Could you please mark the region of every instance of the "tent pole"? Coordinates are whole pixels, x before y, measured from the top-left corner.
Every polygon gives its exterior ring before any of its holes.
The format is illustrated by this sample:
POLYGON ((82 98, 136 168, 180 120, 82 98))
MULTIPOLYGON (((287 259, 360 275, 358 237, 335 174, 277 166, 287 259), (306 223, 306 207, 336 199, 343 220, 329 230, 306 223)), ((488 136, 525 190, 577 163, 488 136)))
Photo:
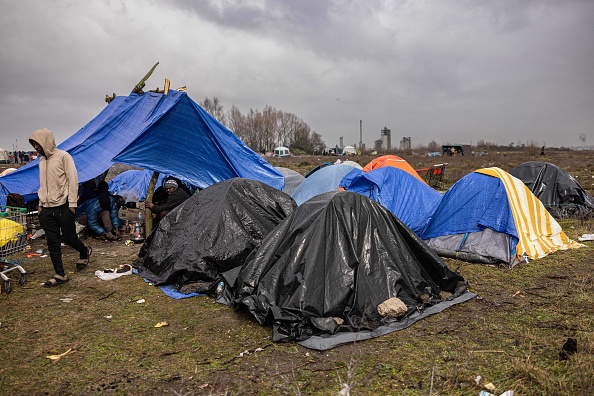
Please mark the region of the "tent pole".
MULTIPOLYGON (((156 183, 159 176, 159 172, 154 172, 147 188, 146 201, 151 203, 156 183)), ((148 238, 152 230, 152 213, 150 209, 145 206, 145 234, 148 238)))

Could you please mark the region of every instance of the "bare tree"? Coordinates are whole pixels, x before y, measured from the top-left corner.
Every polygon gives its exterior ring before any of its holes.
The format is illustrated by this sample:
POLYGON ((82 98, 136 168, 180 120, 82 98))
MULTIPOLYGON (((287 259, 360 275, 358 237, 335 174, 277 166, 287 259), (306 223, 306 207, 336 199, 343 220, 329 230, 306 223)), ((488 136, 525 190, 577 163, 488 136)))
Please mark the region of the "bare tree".
POLYGON ((299 120, 298 124, 297 124, 291 145, 291 147, 301 149, 306 152, 310 152, 313 150, 313 146, 311 142, 310 135, 310 126, 301 120, 299 120))
POLYGON ((278 145, 288 146, 293 149, 300 149, 306 152, 310 152, 315 148, 321 150, 326 147, 318 132, 312 132, 308 124, 294 114, 285 112, 268 105, 262 111, 250 108, 249 112, 244 115, 234 104, 226 115, 223 111, 223 107, 218 98, 214 97, 212 99, 206 98, 199 104, 220 122, 224 124, 249 147, 255 151, 263 153, 274 149, 278 145))
POLYGON ((226 123, 226 118, 223 107, 219 100, 216 96, 211 99, 205 98, 201 103, 200 101, 199 105, 222 124, 225 125, 226 123))
POLYGON ((314 131, 313 131, 311 135, 311 142, 314 150, 316 150, 320 151, 326 148, 325 142, 322 140, 322 136, 318 133, 314 131))
POLYGON ((427 144, 429 145, 427 147, 428 151, 433 152, 440 151, 440 146, 433 140, 432 140, 427 144))
POLYGON ((248 132, 249 137, 246 143, 249 147, 258 152, 264 153, 266 150, 262 132, 263 128, 263 118, 261 113, 257 110, 250 108, 250 110, 246 117, 246 129, 248 132))
POLYGON ((264 149, 266 151, 272 151, 276 146, 278 142, 277 113, 275 108, 267 105, 264 109, 262 116, 262 128, 261 132, 264 149))
POLYGON ((233 105, 230 110, 226 116, 227 123, 228 123, 227 127, 239 137, 243 141, 247 144, 248 134, 246 127, 246 117, 242 115, 239 109, 234 105, 233 105))

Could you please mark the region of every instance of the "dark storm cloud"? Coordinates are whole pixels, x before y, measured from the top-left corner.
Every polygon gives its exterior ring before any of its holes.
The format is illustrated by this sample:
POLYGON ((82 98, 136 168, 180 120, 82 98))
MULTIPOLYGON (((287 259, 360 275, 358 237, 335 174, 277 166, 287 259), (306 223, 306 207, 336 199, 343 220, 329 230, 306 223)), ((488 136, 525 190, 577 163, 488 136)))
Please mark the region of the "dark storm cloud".
POLYGON ((106 1, 0 1, 1 82, 0 117, 3 121, 0 146, 11 146, 17 137, 21 142, 34 129, 43 125, 56 130, 60 141, 71 135, 105 107, 104 94, 126 95, 156 61, 161 63, 147 84, 152 89, 162 85, 166 76, 174 86, 188 85, 188 93, 197 101, 217 95, 227 110, 234 104, 243 112, 270 105, 301 117, 333 147, 342 135, 347 143, 359 143, 359 120, 363 119, 364 141, 370 146, 384 126, 392 129, 394 143, 402 136, 413 136, 413 144, 432 140, 467 141, 488 140, 499 142, 546 140, 548 145, 577 144, 579 133, 592 133, 594 98, 594 47, 589 43, 594 35, 594 2, 590 1, 382 1, 280 1, 246 0, 142 2, 106 1))

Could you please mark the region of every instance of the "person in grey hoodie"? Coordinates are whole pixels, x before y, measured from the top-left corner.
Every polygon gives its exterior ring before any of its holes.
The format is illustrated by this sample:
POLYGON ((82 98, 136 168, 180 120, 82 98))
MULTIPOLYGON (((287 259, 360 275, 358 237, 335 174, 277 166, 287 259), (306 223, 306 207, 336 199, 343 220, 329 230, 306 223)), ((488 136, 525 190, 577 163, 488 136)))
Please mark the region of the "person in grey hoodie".
POLYGON ((79 252, 80 258, 76 264, 76 269, 81 270, 87 267, 92 250, 90 246, 85 246, 77 236, 75 224, 75 213, 77 204, 78 176, 74 161, 68 152, 61 150, 56 147, 54 136, 50 130, 44 128, 35 131, 29 138, 29 142, 40 155, 39 160, 40 187, 38 191, 39 202, 38 213, 39 222, 46 235, 48 249, 55 273, 53 277, 44 283, 44 287, 53 287, 68 282, 69 279, 65 272, 62 260, 61 243, 62 241, 79 252))

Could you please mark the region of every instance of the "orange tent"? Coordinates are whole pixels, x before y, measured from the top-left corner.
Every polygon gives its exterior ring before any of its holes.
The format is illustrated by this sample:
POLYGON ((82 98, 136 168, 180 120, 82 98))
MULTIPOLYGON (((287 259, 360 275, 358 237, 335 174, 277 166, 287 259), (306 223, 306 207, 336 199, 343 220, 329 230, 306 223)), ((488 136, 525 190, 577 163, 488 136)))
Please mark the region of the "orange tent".
POLYGON ((386 166, 391 166, 402 170, 410 174, 426 184, 425 180, 421 177, 419 175, 409 163, 403 159, 397 156, 393 155, 385 155, 380 157, 376 158, 363 167, 363 172, 368 172, 374 169, 380 168, 386 166))

